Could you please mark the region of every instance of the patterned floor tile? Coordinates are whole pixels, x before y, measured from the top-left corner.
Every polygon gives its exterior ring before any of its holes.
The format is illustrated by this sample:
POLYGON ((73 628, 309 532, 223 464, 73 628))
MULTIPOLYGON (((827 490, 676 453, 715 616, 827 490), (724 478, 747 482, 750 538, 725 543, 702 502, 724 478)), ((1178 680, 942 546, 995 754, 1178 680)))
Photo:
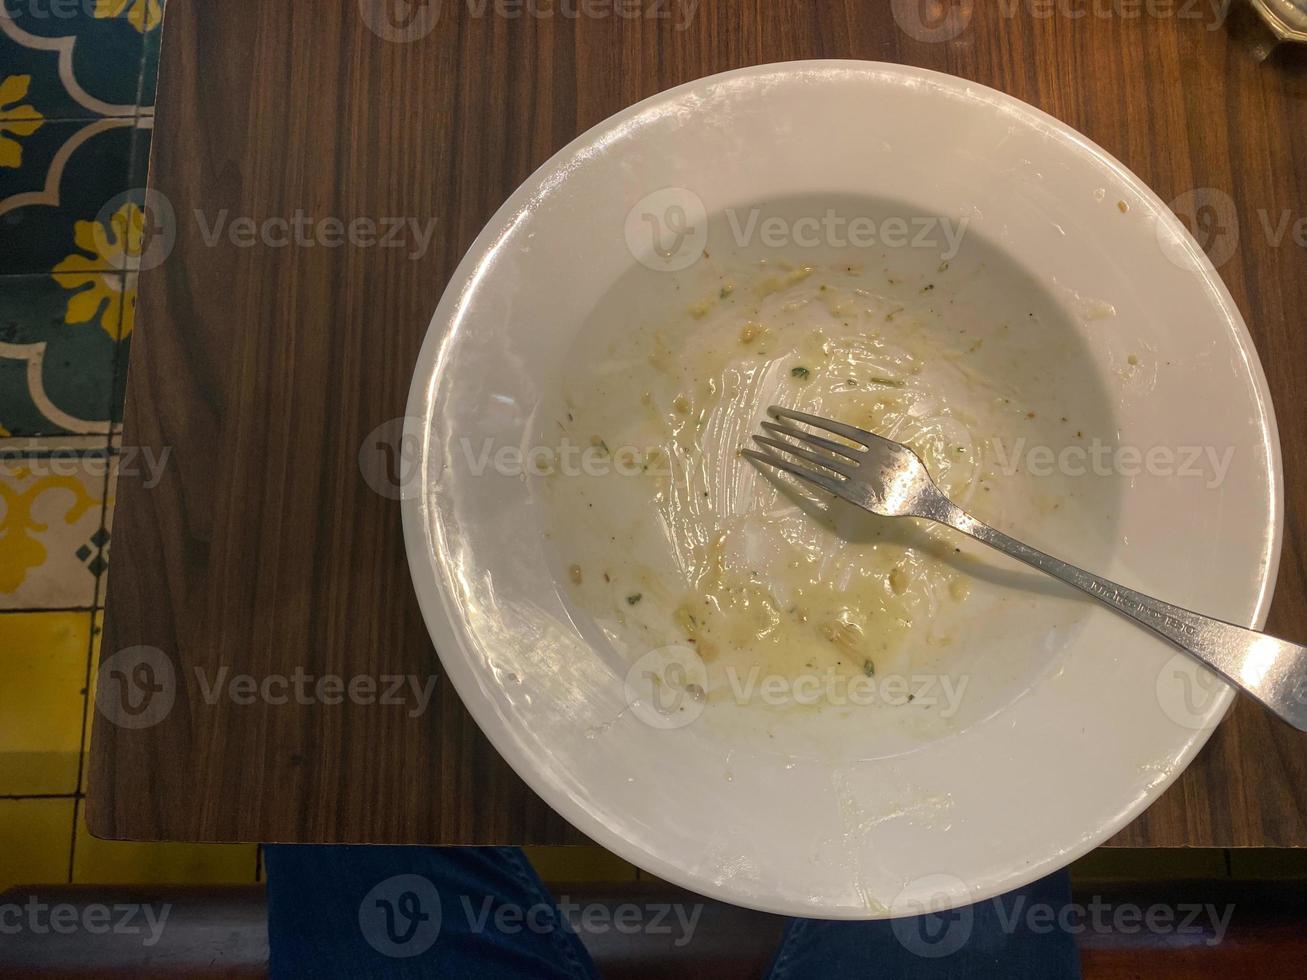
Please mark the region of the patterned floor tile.
POLYGON ((0 891, 16 885, 61 883, 67 881, 75 803, 72 798, 56 799, 0 799, 0 891))
POLYGON ((78 814, 72 879, 76 883, 114 884, 121 883, 168 883, 191 884, 253 883, 255 879, 257 844, 205 844, 115 841, 101 840, 90 835, 83 816, 78 814))
POLYGON ((96 0, 88 2, 7 3, 0 21, 0 61, 10 72, 30 75, 45 118, 66 119, 135 115, 146 29, 152 23, 157 25, 157 0, 96 0))
POLYGON ((144 52, 139 102, 143 112, 152 112, 154 109, 162 32, 161 24, 146 33, 144 43, 144 52))
MULTIPOLYGON (((118 342, 114 350, 114 366, 110 406, 110 420, 115 427, 121 424, 130 356, 131 340, 136 320, 136 306, 140 271, 147 272, 160 261, 154 255, 161 255, 165 258, 172 245, 168 240, 160 240, 158 246, 145 230, 164 221, 175 221, 175 217, 158 219, 144 209, 141 214, 143 234, 140 239, 130 244, 129 271, 123 285, 123 310, 120 322, 118 342), (165 251, 156 253, 152 250, 161 246, 165 251)), ((131 202, 139 207, 147 207, 146 189, 148 185, 149 156, 153 131, 153 118, 142 120, 134 132, 131 167, 131 202)))
POLYGON ((0 78, 0 168, 15 169, 22 167, 22 140, 32 135, 46 124, 46 120, 42 113, 26 99, 30 92, 31 76, 2 74, 0 78))
POLYGON ((46 121, 26 135, 13 120, 1 121, 0 149, 8 163, 0 162, 0 268, 9 274, 62 272, 70 275, 87 271, 125 269, 134 234, 139 243, 139 230, 126 221, 126 194, 129 184, 133 127, 131 118, 84 121, 46 121))
POLYGON ((90 612, 53 612, 19 613, 0 613, 0 650, 4 650, 4 682, 0 687, 0 795, 68 794, 77 790, 82 737, 85 681, 92 622, 90 612))
POLYGON ((141 190, 147 186, 149 157, 152 140, 154 122, 153 117, 147 117, 140 120, 134 130, 130 172, 130 186, 135 190, 141 190))
POLYGON ((98 273, 96 280, 75 290, 67 289, 50 275, 0 276, 0 437, 107 433, 110 418, 117 414, 115 372, 119 368, 118 334, 122 329, 121 316, 107 315, 112 307, 121 311, 127 273, 98 273))
POLYGON ((84 440, 0 440, 0 610, 90 608, 95 604, 97 579, 104 567, 103 549, 108 537, 101 523, 107 476, 116 461, 103 449, 86 449, 84 440))

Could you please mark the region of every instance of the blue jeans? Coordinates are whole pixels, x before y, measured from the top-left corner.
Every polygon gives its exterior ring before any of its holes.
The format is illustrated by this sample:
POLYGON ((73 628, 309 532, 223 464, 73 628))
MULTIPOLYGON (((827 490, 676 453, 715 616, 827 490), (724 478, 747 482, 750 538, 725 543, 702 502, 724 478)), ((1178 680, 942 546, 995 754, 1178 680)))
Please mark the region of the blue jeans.
MULTIPOLYGON (((620 917, 607 907, 583 908, 557 903, 544 887, 520 849, 268 845, 266 854, 271 977, 489 977, 526 980, 599 977, 575 929, 660 929, 691 945, 697 916, 683 908, 673 913, 630 905, 620 917)), ((1070 901, 1069 879, 1063 871, 1000 898, 951 912, 906 919, 855 922, 791 919, 768 975, 772 980, 851 977, 922 978, 1029 978, 1049 980, 1080 977, 1074 936, 1064 930, 1031 929, 1023 912, 1040 906, 1058 910, 1070 901)))

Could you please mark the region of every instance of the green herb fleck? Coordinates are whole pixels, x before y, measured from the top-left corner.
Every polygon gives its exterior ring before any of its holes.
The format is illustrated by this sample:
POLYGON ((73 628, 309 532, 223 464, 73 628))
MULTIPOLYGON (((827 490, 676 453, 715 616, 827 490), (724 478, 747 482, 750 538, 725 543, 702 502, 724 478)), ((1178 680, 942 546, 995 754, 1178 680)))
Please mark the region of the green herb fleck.
POLYGON ((866 677, 875 677, 875 666, 872 660, 866 658, 863 665, 863 672, 866 677))
POLYGON ((792 377, 800 379, 808 379, 810 371, 805 367, 801 366, 793 367, 790 373, 792 377))
POLYGON ((636 593, 627 596, 626 600, 628 604, 633 606, 641 601, 642 597, 642 593, 636 593))
POLYGON ((898 388, 904 387, 904 382, 900 380, 883 377, 872 377, 868 379, 871 383, 884 386, 898 388))

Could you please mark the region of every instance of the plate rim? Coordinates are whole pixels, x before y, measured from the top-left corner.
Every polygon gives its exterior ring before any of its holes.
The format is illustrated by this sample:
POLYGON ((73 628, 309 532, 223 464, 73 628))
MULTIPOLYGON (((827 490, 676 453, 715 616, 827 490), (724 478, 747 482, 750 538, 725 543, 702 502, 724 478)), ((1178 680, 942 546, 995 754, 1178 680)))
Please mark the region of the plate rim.
MULTIPOLYGON (((1277 581, 1284 533, 1283 461, 1277 422, 1266 374, 1246 322, 1214 265, 1159 195, 1115 157, 1070 125, 1015 96, 964 77, 910 65, 859 59, 798 59, 750 66, 702 76, 642 99, 591 126, 548 157, 505 200, 479 232, 449 278, 427 328, 415 365, 405 412, 404 439, 417 438, 423 460, 429 444, 426 434, 443 345, 479 280, 478 269, 562 165, 596 143, 598 137, 661 105, 720 82, 755 75, 777 75, 817 71, 850 71, 889 74, 983 96, 984 101, 1015 110, 1075 144, 1157 210, 1176 229, 1227 318, 1255 393, 1268 476, 1270 533, 1251 620, 1254 629, 1264 627, 1277 581)), ((884 913, 817 906, 761 895, 739 895, 722 884, 696 875, 635 844, 594 817, 551 779, 529 766, 514 732, 499 725, 493 707, 464 657, 446 659, 440 649, 464 649, 453 624, 456 611, 434 570, 426 514, 426 465, 418 467, 418 485, 401 493, 400 504, 407 562, 424 623, 449 680, 481 732, 516 775, 551 808, 592 841, 658 877, 706 897, 754 910, 790 916, 854 920, 896 917, 892 909, 884 913)), ((976 903, 1018 888, 1070 863, 1102 844, 1136 819, 1182 775, 1222 721, 1235 700, 1236 690, 1227 683, 1210 708, 1211 725, 1195 730, 1176 757, 1177 766, 1099 830, 1081 837, 1075 846, 1016 870, 1000 887, 973 887, 957 905, 976 903)))

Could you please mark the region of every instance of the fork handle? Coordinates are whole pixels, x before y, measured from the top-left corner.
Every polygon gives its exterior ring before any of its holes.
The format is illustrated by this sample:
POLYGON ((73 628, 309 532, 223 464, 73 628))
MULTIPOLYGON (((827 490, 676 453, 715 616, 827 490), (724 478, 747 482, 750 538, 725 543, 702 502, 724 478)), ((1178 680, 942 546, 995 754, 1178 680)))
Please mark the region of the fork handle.
POLYGON ((1297 729, 1307 731, 1307 647, 1190 611, 1137 592, 1042 552, 974 518, 941 496, 921 514, 962 532, 1014 558, 1051 575, 1093 597, 1143 625, 1201 661, 1231 683, 1243 689, 1297 729))

